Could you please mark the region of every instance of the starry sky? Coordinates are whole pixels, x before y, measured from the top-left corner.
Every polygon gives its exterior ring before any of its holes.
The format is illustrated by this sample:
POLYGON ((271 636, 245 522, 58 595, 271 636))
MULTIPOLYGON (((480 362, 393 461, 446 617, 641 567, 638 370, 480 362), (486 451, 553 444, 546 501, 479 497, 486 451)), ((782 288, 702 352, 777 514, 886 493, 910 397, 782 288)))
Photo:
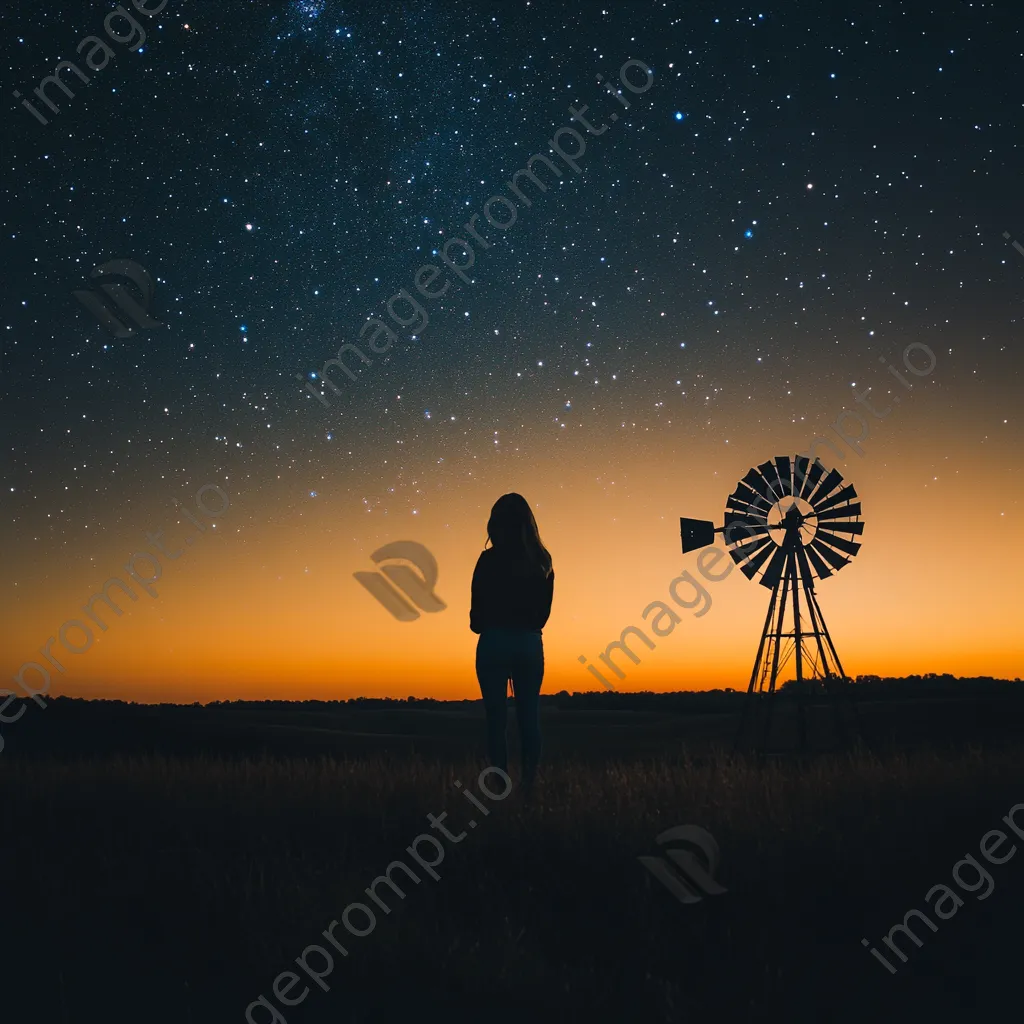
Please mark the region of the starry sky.
MULTIPOLYGON (((1021 21, 1006 5, 979 3, 742 6, 722 3, 244 2, 125 4, 104 31, 110 2, 38 5, 18 0, 4 7, 4 280, 0 345, 0 673, 6 681, 30 660, 49 668, 53 693, 159 700, 388 695, 475 696, 468 587, 492 501, 513 489, 530 499, 557 572, 544 690, 597 688, 577 658, 594 658, 698 557, 680 552, 678 516, 721 520, 726 497, 750 467, 828 435, 844 457, 819 449, 859 490, 866 525, 861 553, 817 593, 848 673, 1023 674, 1024 644, 1019 626, 1022 528, 1021 301, 1024 294, 1021 21), (425 545, 437 559, 444 611, 399 623, 354 580, 379 546, 406 539, 425 545), (103 294, 89 272, 115 259, 138 262, 154 280, 149 326, 117 338, 73 292, 103 294), (160 578, 92 636, 61 630, 111 576, 149 575, 160 543, 160 578), (534 153, 554 161, 548 189, 521 203, 506 184, 534 153), (861 409, 871 427, 858 455, 827 429, 845 410, 861 409), (349 356, 354 375, 326 388, 320 370, 345 342, 363 346, 369 365, 349 356), (33 93, 62 59, 77 62, 89 84, 64 71, 73 99, 50 87, 57 113, 33 93), (566 125, 586 142, 575 171, 548 143, 566 125), (398 337, 380 354, 359 338, 370 317, 389 325, 398 337), (517 219, 504 230, 483 219, 493 195, 510 200, 517 219), (914 343, 933 351, 934 369, 911 377, 902 355, 914 343), (430 300, 413 287, 418 267, 441 266, 430 300), (854 400, 866 387, 885 418, 870 417, 854 400), (462 227, 472 216, 486 248, 462 227)), ((707 587, 714 600, 630 666, 621 690, 746 686, 769 595, 736 573, 707 587)))

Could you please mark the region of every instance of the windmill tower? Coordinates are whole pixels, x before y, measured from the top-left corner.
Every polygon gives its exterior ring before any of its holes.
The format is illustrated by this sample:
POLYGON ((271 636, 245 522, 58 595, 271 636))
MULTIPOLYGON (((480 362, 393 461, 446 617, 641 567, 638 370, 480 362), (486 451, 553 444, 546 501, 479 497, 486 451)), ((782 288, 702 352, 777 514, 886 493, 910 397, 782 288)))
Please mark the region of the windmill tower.
POLYGON ((755 734, 760 733, 760 752, 765 753, 770 737, 775 690, 781 673, 792 663, 796 680, 800 748, 807 747, 807 707, 810 697, 824 692, 833 700, 837 735, 845 740, 847 731, 840 699, 849 694, 848 681, 818 603, 814 581, 832 576, 851 561, 861 545, 852 539, 863 534, 860 503, 853 485, 845 484, 838 470, 827 470, 819 460, 801 456, 780 456, 747 472, 727 500, 724 525, 716 528, 711 521, 680 519, 683 553, 712 544, 716 533, 723 533, 728 552, 746 576, 772 591, 735 745, 745 745, 748 721, 753 720, 755 734))

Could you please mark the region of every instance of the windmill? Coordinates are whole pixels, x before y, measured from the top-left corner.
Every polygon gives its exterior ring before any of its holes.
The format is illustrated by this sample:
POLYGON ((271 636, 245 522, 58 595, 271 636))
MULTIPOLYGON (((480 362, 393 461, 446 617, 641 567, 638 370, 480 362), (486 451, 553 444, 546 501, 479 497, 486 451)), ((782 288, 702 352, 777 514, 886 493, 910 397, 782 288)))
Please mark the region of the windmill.
MULTIPOLYGON (((736 744, 741 745, 750 709, 764 710, 761 753, 768 745, 776 685, 782 670, 793 658, 798 696, 798 729, 801 749, 807 746, 806 705, 810 692, 823 690, 835 699, 847 692, 847 680, 818 603, 814 582, 831 576, 849 563, 862 545, 852 539, 862 534, 861 507, 856 491, 836 469, 827 470, 819 458, 779 456, 747 472, 727 500, 724 525, 718 528, 710 521, 680 518, 683 553, 713 544, 716 533, 723 533, 727 550, 746 577, 771 590, 771 598, 751 676, 736 744)), ((837 733, 846 736, 838 700, 835 705, 837 733)))

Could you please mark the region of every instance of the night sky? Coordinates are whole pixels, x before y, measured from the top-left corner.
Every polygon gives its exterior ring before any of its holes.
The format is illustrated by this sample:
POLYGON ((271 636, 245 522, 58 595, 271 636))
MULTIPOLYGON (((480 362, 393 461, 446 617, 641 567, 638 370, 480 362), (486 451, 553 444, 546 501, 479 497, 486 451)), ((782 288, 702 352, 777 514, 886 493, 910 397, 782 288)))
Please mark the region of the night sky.
MULTIPOLYGON (((594 658, 697 558, 680 552, 678 516, 721 520, 726 497, 750 467, 828 435, 844 456, 818 451, 856 485, 865 507, 864 550, 818 595, 849 672, 1020 675, 1021 481, 1021 301, 1024 291, 1022 19, 1008 4, 805 5, 476 3, 168 3, 153 17, 125 5, 146 38, 121 14, 103 28, 111 3, 40 5, 17 0, 0 15, 4 41, 4 286, 0 366, 0 676, 32 660, 49 668, 54 693, 142 700, 476 694, 468 587, 492 501, 513 489, 531 500, 557 572, 544 690, 595 688, 577 657, 594 658), (425 545, 437 558, 444 611, 399 623, 353 579, 379 546, 406 539, 425 545), (156 282, 148 313, 159 325, 117 338, 71 293, 98 287, 89 271, 112 260, 135 260, 156 282), (99 586, 158 548, 162 542, 161 578, 88 641, 81 630, 57 636, 99 586), (845 409, 860 410, 871 428, 859 455, 827 429, 845 409), (56 114, 32 92, 62 59, 74 61, 91 82, 64 72, 73 100, 51 87, 56 114), (548 144, 566 126, 586 142, 577 173, 548 144), (360 345, 370 364, 351 356, 326 388, 319 372, 344 343, 360 345), (547 192, 520 178, 527 205, 506 184, 534 153, 547 192), (454 237, 473 245, 472 266, 456 272, 439 255, 454 237), (231 499, 221 516, 200 514, 194 496, 210 484, 231 499), (381 353, 359 331, 376 316, 398 337, 381 353), (430 300, 413 283, 425 263, 441 267, 430 300), (885 418, 874 418, 854 401, 866 387, 885 418)), ((736 573, 712 586, 715 606, 642 655, 621 690, 745 686, 769 595, 736 573)), ((446 250, 460 269, 470 261, 457 243, 446 250)), ((211 486, 201 500, 216 513, 222 500, 211 486)), ((579 143, 559 135, 570 161, 579 143)))

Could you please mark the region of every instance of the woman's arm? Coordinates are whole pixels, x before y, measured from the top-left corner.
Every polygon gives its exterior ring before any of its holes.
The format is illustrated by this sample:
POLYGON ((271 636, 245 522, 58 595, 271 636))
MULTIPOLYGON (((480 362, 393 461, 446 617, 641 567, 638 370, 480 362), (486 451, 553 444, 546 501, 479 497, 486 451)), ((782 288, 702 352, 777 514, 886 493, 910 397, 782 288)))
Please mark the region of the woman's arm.
POLYGON ((543 596, 538 612, 537 628, 542 629, 546 624, 550 615, 553 597, 554 575, 554 569, 544 582, 543 596))
POLYGON ((481 553, 476 564, 472 579, 471 592, 470 627, 472 632, 479 634, 482 629, 482 624, 491 605, 489 579, 487 567, 486 551, 481 553))

